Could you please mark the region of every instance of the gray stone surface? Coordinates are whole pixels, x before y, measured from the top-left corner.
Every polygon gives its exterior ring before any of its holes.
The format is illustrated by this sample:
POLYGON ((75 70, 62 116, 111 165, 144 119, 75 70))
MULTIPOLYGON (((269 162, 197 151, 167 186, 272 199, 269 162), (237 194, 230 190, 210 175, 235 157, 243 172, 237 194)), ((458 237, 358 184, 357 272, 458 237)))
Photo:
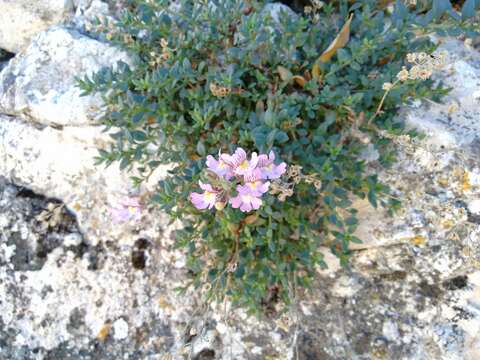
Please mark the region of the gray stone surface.
POLYGON ((83 35, 75 31, 60 27, 54 27, 37 36, 23 54, 12 59, 0 74, 0 113, 23 116, 45 125, 87 125, 95 122, 101 113, 102 102, 99 97, 80 97, 82 92, 76 85, 75 77, 81 77, 92 74, 105 66, 115 65, 118 61, 129 62, 126 54, 111 46, 83 35))
POLYGON ((0 48, 10 52, 17 53, 26 48, 35 35, 47 29, 52 25, 61 23, 72 17, 74 13, 74 5, 72 0, 0 0, 0 48))
POLYGON ((200 294, 192 290, 181 296, 173 290, 188 280, 183 252, 175 249, 174 228, 157 208, 145 204, 140 222, 113 225, 110 210, 116 199, 129 195, 137 195, 145 199, 154 188, 155 180, 165 175, 166 169, 162 167, 144 187, 134 190, 127 176, 114 165, 107 169, 93 166, 97 148, 107 146, 110 140, 93 121, 91 104, 101 108, 98 99, 84 98, 80 104, 70 79, 109 61, 100 50, 106 45, 64 29, 54 28, 40 36, 29 50, 12 61, 0 76, 0 104, 2 111, 15 116, 0 115, 0 299, 0 359, 279 359, 397 359, 474 360, 480 358, 480 195, 479 127, 480 54, 457 40, 448 40, 441 46, 450 52, 447 71, 435 75, 455 90, 439 104, 429 102, 415 103, 401 110, 408 124, 425 132, 425 139, 398 138, 399 162, 389 170, 372 169, 395 190, 394 195, 403 200, 403 209, 393 217, 357 202, 363 220, 358 235, 366 242, 355 247, 350 269, 341 269, 335 257, 325 253, 329 270, 320 270, 311 292, 298 294, 296 304, 287 314, 281 315, 279 304, 269 303, 271 316, 260 320, 247 316, 243 309, 231 309, 229 303, 214 305, 209 309, 200 308, 200 294), (68 63, 64 52, 77 51, 79 60, 84 55, 86 65, 68 63), (73 114, 65 106, 70 100, 76 105, 73 114))

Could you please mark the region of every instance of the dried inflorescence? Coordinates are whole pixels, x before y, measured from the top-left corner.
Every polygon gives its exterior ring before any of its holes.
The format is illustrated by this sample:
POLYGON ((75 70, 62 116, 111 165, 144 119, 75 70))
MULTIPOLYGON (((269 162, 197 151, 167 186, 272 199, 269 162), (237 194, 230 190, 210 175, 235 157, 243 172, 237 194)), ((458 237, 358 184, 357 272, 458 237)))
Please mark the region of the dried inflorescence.
POLYGON ((210 90, 213 95, 217 97, 224 97, 230 94, 231 92, 231 88, 222 86, 220 86, 212 82, 210 85, 210 90))
POLYGON ((157 67, 158 66, 170 58, 172 53, 172 49, 170 47, 169 49, 169 44, 167 40, 163 38, 160 41, 161 53, 159 54, 153 51, 149 53, 152 59, 150 60, 149 65, 153 67, 157 67))
POLYGON ((322 9, 325 4, 323 1, 317 0, 311 0, 311 5, 307 6, 304 7, 304 13, 307 15, 311 16, 313 22, 316 23, 320 20, 320 16, 319 12, 321 8, 322 9))
POLYGON ((270 184, 269 180, 279 179, 286 172, 286 163, 275 164, 275 156, 272 150, 269 154, 259 154, 253 152, 249 160, 246 153, 242 148, 237 148, 234 154, 219 154, 219 160, 210 155, 207 158, 206 163, 211 184, 207 183, 199 182, 200 188, 204 191, 201 193, 194 192, 190 194, 190 199, 193 205, 198 209, 211 209, 215 207, 218 210, 222 210, 228 203, 234 208, 238 208, 243 212, 259 209, 262 204, 262 196, 268 192, 270 184), (236 190, 237 194, 233 194, 233 188, 236 190))
POLYGON ((408 80, 426 80, 430 78, 435 70, 442 70, 446 64, 446 58, 448 54, 445 50, 437 54, 431 55, 424 53, 426 52, 414 53, 409 53, 405 56, 407 62, 414 65, 408 70, 406 66, 403 66, 401 71, 398 72, 395 82, 385 82, 382 87, 385 92, 378 106, 376 111, 369 120, 368 123, 369 125, 381 111, 385 100, 389 92, 400 82, 404 82, 408 80))
POLYGON ((397 75, 397 79, 401 81, 412 80, 416 80, 418 79, 425 80, 429 79, 435 70, 439 70, 443 69, 446 63, 446 58, 447 54, 446 50, 434 55, 429 55, 423 52, 417 53, 410 53, 406 55, 406 61, 414 65, 408 70, 405 66, 397 75))
POLYGON ((270 192, 273 195, 278 195, 278 199, 283 202, 288 197, 292 196, 294 192, 294 186, 303 181, 310 184, 313 184, 316 190, 320 191, 322 186, 322 182, 319 178, 318 174, 310 174, 306 175, 302 173, 302 167, 297 165, 291 165, 289 168, 284 181, 277 180, 272 182, 270 192))

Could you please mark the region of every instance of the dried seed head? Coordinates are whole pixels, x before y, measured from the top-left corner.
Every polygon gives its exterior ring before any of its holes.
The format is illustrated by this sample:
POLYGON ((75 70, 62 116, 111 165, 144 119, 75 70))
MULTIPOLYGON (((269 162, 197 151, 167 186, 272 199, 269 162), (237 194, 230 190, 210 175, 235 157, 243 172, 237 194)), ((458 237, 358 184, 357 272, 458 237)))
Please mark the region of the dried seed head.
POLYGON ((409 76, 409 71, 405 68, 407 67, 403 67, 401 71, 397 74, 397 77, 400 81, 404 82, 404 81, 408 80, 409 76))
POLYGON ((388 91, 392 89, 393 88, 393 84, 389 82, 385 82, 382 87, 383 90, 388 91))
POLYGON ((408 53, 406 56, 406 58, 407 62, 412 63, 414 63, 416 61, 416 57, 417 58, 415 53, 408 53))
POLYGON ((224 86, 219 86, 214 83, 211 83, 209 87, 212 94, 217 97, 224 97, 230 94, 231 92, 231 88, 223 87, 224 86))

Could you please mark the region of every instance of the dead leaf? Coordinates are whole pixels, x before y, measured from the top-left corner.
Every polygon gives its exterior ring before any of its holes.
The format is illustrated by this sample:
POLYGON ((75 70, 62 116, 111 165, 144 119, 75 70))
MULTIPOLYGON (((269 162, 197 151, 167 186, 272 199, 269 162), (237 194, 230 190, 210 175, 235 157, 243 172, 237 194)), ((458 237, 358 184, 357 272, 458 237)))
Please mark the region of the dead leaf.
POLYGON ((320 68, 318 64, 318 59, 314 64, 312 68, 312 75, 317 81, 321 80, 321 72, 320 68))
MULTIPOLYGON (((350 25, 353 18, 353 14, 351 14, 349 18, 342 28, 337 36, 329 46, 322 54, 319 58, 318 61, 325 63, 329 61, 337 51, 339 49, 344 47, 348 43, 350 36, 350 25)), ((314 69, 311 70, 314 71, 314 69)))
POLYGON ((308 81, 312 80, 312 76, 310 72, 307 69, 304 74, 304 78, 308 81))
POLYGON ((292 78, 297 84, 298 85, 302 87, 302 88, 305 87, 306 82, 305 78, 299 75, 294 75, 292 78))
POLYGON ((395 55, 390 54, 378 60, 377 65, 381 66, 385 65, 393 60, 394 56, 395 55))
POLYGON ((106 339, 106 338, 109 334, 110 330, 112 326, 110 323, 106 323, 100 330, 97 336, 97 339, 102 341, 106 339))
POLYGON ((244 223, 248 225, 254 223, 258 218, 258 216, 256 215, 250 215, 248 216, 244 219, 244 223))
POLYGON ((282 81, 289 81, 292 77, 292 73, 288 69, 284 67, 279 65, 278 67, 277 65, 277 71, 279 74, 282 81))

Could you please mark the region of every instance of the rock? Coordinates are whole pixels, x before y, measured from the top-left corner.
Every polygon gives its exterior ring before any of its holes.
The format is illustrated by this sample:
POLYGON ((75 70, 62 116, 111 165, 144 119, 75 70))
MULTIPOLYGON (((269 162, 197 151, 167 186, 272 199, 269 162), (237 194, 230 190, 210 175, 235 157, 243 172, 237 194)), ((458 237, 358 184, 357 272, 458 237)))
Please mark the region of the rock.
POLYGON ((77 0, 75 16, 72 21, 78 29, 88 30, 92 22, 97 18, 112 18, 112 12, 110 9, 108 4, 103 1, 99 0, 77 0))
POLYGON ((115 340, 123 340, 127 338, 129 333, 129 329, 128 324, 124 319, 118 319, 113 323, 114 337, 115 340))
MULTIPOLYGON (((113 224, 110 212, 113 200, 123 196, 146 196, 157 178, 166 175, 166 168, 160 168, 150 183, 139 189, 132 188, 127 176, 114 165, 107 169, 93 166, 97 148, 107 146, 110 139, 86 117, 69 116, 57 130, 48 124, 58 124, 58 119, 30 104, 12 112, 21 116, 0 116, 0 175, 18 186, 0 182, 0 342, 5 358, 72 358, 79 359, 158 358, 162 356, 178 359, 192 354, 197 359, 222 359, 274 358, 298 355, 298 359, 477 359, 480 340, 480 221, 477 213, 480 183, 478 124, 468 121, 478 115, 477 99, 480 56, 459 42, 447 40, 442 47, 450 50, 452 74, 443 74, 446 85, 456 87, 443 104, 420 103, 404 108, 402 115, 409 124, 426 132, 426 139, 401 138, 396 140, 400 151, 398 163, 390 169, 380 170, 370 163, 370 169, 393 188, 392 196, 402 199, 402 210, 392 217, 361 202, 357 203, 362 220, 357 233, 365 242, 353 248, 350 268, 342 268, 330 255, 325 258, 331 269, 320 271, 309 292, 298 293, 298 302, 288 314, 262 319, 248 317, 244 309, 232 309, 229 303, 216 304, 209 310, 198 307, 200 294, 191 288, 181 297, 173 289, 188 282, 184 253, 175 249, 175 239, 164 215, 156 207, 144 205, 140 221, 136 223, 113 224), (458 113, 449 111, 452 102, 458 105, 458 113)), ((13 71, 22 61, 20 56, 0 76, 5 90, 6 71, 11 74, 10 82, 22 84, 21 73, 13 71)), ((58 28, 53 30, 77 41, 80 35, 58 28)), ((61 60, 51 63, 50 74, 65 66, 61 60)), ((56 82, 44 82, 45 90, 56 91, 56 82)), ((273 301, 265 305, 281 312, 281 307, 273 301)))
POLYGON ((408 127, 417 129, 426 135, 425 140, 403 138, 396 141, 400 149, 399 160, 391 169, 379 172, 380 180, 390 185, 395 191, 394 196, 402 201, 402 209, 396 216, 390 217, 371 207, 367 201, 359 201, 355 204, 361 212, 361 220, 357 235, 366 243, 352 246, 356 249, 410 243, 421 246, 427 243, 433 245, 443 236, 451 236, 452 229, 468 229, 474 221, 480 222, 478 214, 478 189, 480 177, 480 164, 477 159, 480 141, 480 125, 476 120, 480 115, 479 109, 480 101, 473 96, 480 88, 480 61, 478 52, 467 47, 461 41, 446 39, 440 46, 438 51, 446 50, 449 54, 446 69, 435 74, 437 80, 443 81, 444 85, 453 89, 439 104, 428 102, 403 107, 402 114, 408 127), (456 108, 452 111, 451 104, 456 104, 456 108))
POLYGON ((288 6, 278 2, 274 2, 276 3, 270 3, 265 5, 263 9, 263 14, 268 14, 271 16, 275 23, 279 23, 282 13, 286 13, 287 15, 291 17, 295 17, 297 16, 293 10, 288 6))
MULTIPOLYGON (((7 184, 0 178, 0 279, 0 341, 2 348, 2 358, 9 359, 49 358, 56 359, 74 358, 78 359, 89 358, 115 359, 124 358, 125 353, 145 358, 153 353, 166 353, 172 346, 187 319, 188 309, 193 306, 188 298, 175 297, 173 287, 182 285, 184 271, 168 267, 169 257, 163 257, 162 252, 167 250, 174 255, 172 240, 158 238, 158 233, 142 234, 156 243, 147 249, 155 265, 147 267, 140 273, 133 268, 129 254, 129 246, 114 236, 104 236, 102 244, 91 246, 85 237, 80 244, 74 246, 61 240, 79 232, 79 228, 71 215, 63 217, 57 225, 44 229, 36 219, 44 211, 48 210, 51 203, 61 204, 58 200, 44 197, 24 188, 20 188, 7 184), (173 317, 155 300, 163 293, 168 293, 168 300, 175 303, 177 313, 173 317), (38 244, 49 245, 39 253, 38 244)), ((124 231, 122 236, 136 239, 140 236, 137 232, 124 231)))
POLYGON ((47 29, 52 25, 61 23, 73 16, 74 8, 72 0, 0 0, 0 47, 10 52, 17 53, 24 49, 29 45, 32 38, 37 34, 47 29))
MULTIPOLYGON (((110 141, 100 127, 67 127, 61 131, 48 127, 40 129, 18 119, 0 115, 0 173, 10 181, 27 186, 35 192, 63 201, 71 212, 77 217, 82 233, 86 234, 90 243, 95 244, 103 238, 117 237, 125 231, 124 227, 112 223, 110 210, 117 199, 124 197, 135 192, 126 173, 121 173, 116 165, 106 169, 94 166, 95 158, 98 154, 98 147, 104 146, 110 141)), ((158 168, 158 177, 165 173, 165 168, 158 168)), ((117 241, 122 241, 120 237, 117 241)))
POLYGON ((100 97, 80 97, 82 92, 76 85, 75 77, 81 77, 92 74, 105 66, 113 65, 120 61, 129 62, 127 55, 119 50, 109 45, 82 35, 75 31, 59 27, 54 27, 35 38, 25 52, 11 60, 8 65, 0 74, 0 113, 24 116, 36 122, 47 125, 87 125, 95 122, 101 113, 102 103, 100 97))
POLYGON ((0 50, 0 73, 4 67, 7 66, 8 62, 14 55, 5 51, 1 49, 0 50))

